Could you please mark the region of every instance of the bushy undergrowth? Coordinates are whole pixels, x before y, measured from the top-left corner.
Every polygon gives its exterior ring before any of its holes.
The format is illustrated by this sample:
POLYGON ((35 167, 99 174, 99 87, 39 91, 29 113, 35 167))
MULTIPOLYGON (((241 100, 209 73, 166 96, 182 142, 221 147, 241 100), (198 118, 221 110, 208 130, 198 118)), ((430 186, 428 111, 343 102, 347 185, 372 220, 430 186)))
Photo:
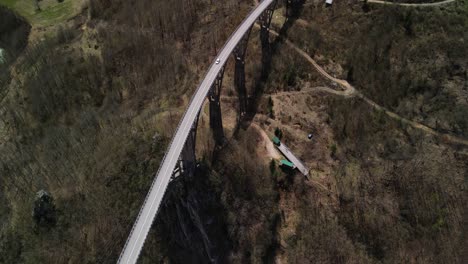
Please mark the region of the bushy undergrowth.
POLYGON ((372 110, 360 100, 349 100, 336 99, 328 101, 331 124, 335 131, 340 151, 337 155, 341 162, 336 172, 337 185, 340 201, 340 207, 337 213, 340 225, 345 228, 353 243, 363 245, 368 256, 375 260, 386 263, 407 262, 413 259, 420 259, 416 262, 453 263, 462 263, 464 242, 463 212, 466 208, 462 198, 466 193, 463 187, 467 163, 463 156, 449 148, 433 145, 422 132, 416 131, 393 120, 382 120, 379 113, 372 110))
MULTIPOLYGON (((182 106, 181 96, 195 89, 198 68, 197 61, 203 65, 211 59, 208 55, 227 33, 216 28, 216 42, 206 42, 202 33, 194 34, 195 31, 210 32, 213 26, 200 18, 218 8, 224 12, 235 3, 231 1, 225 5, 206 5, 207 2, 179 1, 175 4, 185 6, 182 13, 171 3, 156 1, 139 2, 135 5, 126 1, 102 1, 91 1, 90 13, 93 19, 87 25, 93 33, 82 33, 80 26, 59 28, 57 37, 49 36, 37 43, 30 43, 15 65, 18 74, 10 84, 10 92, 1 105, 0 178, 2 208, 0 212, 0 263, 114 263, 121 250, 158 166, 167 142, 165 135, 171 135, 170 127, 158 115, 169 106, 175 109, 182 106), (49 229, 38 232, 34 227, 32 212, 36 192, 42 189, 50 193, 55 203, 56 219, 55 225, 49 229), (90 53, 85 35, 97 41, 90 53)), ((165 248, 157 239, 153 235, 147 242, 158 249, 165 248)), ((148 255, 165 258, 164 252, 155 251, 148 255)), ((226 15, 220 22, 230 24, 225 21, 234 18, 226 15)), ((156 230, 160 238, 168 230, 156 230)))
POLYGON ((291 37, 312 54, 316 53, 324 55, 335 63, 340 63, 344 70, 340 77, 346 78, 368 97, 380 104, 408 118, 417 120, 439 131, 452 133, 462 136, 468 136, 466 118, 461 118, 468 114, 468 106, 466 102, 467 59, 466 30, 468 26, 468 1, 458 1, 441 7, 421 8, 413 8, 373 4, 364 5, 360 3, 337 3, 333 9, 326 9, 319 5, 305 8, 303 17, 311 23, 308 27, 299 26, 290 33, 291 37), (304 39, 303 35, 310 36, 304 39))
POLYGON ((0 166, 2 194, 7 210, 1 217, 3 221, 0 245, 0 262, 5 263, 58 263, 70 262, 93 263, 112 263, 119 252, 119 248, 125 239, 125 234, 140 206, 136 201, 141 201, 151 181, 165 142, 161 138, 153 139, 156 128, 143 121, 137 121, 129 116, 122 115, 116 101, 111 100, 114 92, 110 87, 101 85, 105 75, 100 59, 65 49, 54 38, 30 46, 17 67, 22 73, 21 86, 11 86, 15 89, 2 103, 2 117, 10 135, 0 143, 0 166), (53 227, 38 231, 33 221, 32 212, 35 193, 42 189, 47 190, 54 198, 56 210, 56 222, 53 227))

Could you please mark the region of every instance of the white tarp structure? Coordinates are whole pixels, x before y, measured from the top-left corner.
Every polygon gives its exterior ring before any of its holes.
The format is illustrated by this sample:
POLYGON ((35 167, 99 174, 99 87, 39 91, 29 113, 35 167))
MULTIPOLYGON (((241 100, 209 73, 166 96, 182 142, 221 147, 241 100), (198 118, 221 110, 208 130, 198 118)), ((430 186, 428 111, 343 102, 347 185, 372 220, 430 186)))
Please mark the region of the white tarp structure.
POLYGON ((2 64, 6 62, 6 51, 4 49, 0 48, 0 64, 2 64))
POLYGON ((333 1, 334 0, 326 0, 326 4, 328 5, 332 5, 333 1))

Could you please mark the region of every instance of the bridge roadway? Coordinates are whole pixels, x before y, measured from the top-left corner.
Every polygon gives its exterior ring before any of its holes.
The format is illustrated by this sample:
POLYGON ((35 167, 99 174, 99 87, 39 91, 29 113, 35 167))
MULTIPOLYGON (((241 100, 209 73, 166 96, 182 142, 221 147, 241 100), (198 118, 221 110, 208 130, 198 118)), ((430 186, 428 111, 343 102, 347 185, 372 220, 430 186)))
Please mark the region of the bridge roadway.
POLYGON ((197 89, 191 100, 189 105, 179 125, 167 151, 149 191, 120 256, 118 262, 127 264, 136 263, 146 238, 160 205, 179 157, 195 120, 201 109, 203 102, 207 96, 210 89, 222 68, 237 45, 245 34, 258 18, 275 0, 264 0, 253 10, 231 36, 218 55, 221 62, 219 64, 213 63, 210 68, 204 79, 197 89))

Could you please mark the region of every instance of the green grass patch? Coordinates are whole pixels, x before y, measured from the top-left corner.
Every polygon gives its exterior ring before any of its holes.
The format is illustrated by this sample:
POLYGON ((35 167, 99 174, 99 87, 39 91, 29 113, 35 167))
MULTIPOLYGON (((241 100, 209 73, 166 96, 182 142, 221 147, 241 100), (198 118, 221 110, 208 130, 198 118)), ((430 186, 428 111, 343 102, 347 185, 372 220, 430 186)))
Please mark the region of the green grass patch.
POLYGON ((35 0, 0 0, 0 5, 2 5, 13 10, 14 11, 25 18, 32 26, 47 26, 57 24, 67 20, 76 14, 77 8, 74 8, 74 0, 66 0, 60 3, 56 0, 44 0, 39 2, 40 10, 39 12, 37 9, 35 0))
POLYGON ((13 9, 14 6, 17 1, 18 0, 0 0, 0 4, 9 8, 13 9))

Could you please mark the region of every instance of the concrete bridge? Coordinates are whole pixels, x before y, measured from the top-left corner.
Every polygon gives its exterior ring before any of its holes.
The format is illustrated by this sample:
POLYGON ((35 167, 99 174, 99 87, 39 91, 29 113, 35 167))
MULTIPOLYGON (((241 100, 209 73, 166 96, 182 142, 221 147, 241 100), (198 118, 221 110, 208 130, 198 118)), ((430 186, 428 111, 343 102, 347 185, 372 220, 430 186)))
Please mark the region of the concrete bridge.
MULTIPOLYGON (((192 97, 188 107, 176 130, 175 134, 163 159, 159 169, 147 195, 117 263, 136 263, 154 219, 157 213, 164 195, 169 183, 173 177, 181 175, 193 175, 196 168, 196 160, 195 151, 197 126, 199 115, 205 98, 209 99, 210 125, 216 146, 220 148, 225 142, 220 101, 223 77, 227 60, 233 53, 235 61, 234 81, 239 97, 239 113, 241 117, 245 115, 247 106, 247 94, 245 84, 245 56, 252 27, 258 19, 261 25, 260 34, 262 53, 262 64, 268 63, 271 55, 269 37, 269 29, 273 13, 278 0, 263 0, 249 14, 239 27, 234 32, 219 53, 217 58, 210 67, 204 79, 192 97)), ((297 0, 286 0, 286 14, 292 4, 303 2, 297 0)))

